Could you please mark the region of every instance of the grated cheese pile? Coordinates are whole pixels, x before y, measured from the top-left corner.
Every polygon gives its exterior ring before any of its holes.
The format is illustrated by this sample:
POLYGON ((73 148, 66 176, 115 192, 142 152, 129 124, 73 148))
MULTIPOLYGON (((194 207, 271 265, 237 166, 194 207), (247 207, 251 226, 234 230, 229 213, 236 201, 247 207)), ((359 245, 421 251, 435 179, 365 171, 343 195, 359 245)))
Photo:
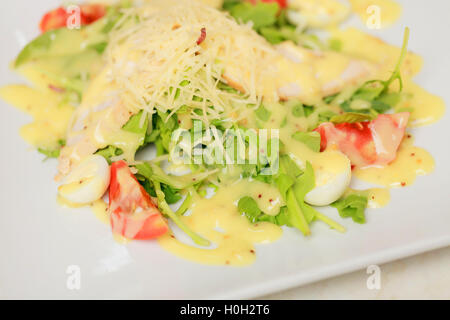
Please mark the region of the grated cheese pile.
POLYGON ((182 108, 191 114, 192 118, 202 120, 207 123, 214 119, 232 117, 236 120, 242 115, 238 110, 244 106, 261 104, 262 90, 258 89, 264 83, 264 79, 273 78, 277 71, 273 61, 280 56, 269 44, 252 30, 251 25, 240 25, 222 12, 191 0, 154 0, 148 5, 125 10, 123 17, 111 37, 110 44, 106 53, 108 76, 122 88, 121 98, 132 111, 145 109, 150 115, 157 110, 173 114, 182 108), (235 92, 227 92, 218 88, 219 81, 227 82, 223 77, 228 70, 233 73, 233 78, 238 80, 243 94, 235 92), (199 43, 202 28, 206 29, 206 37, 203 42, 199 43), (193 112, 194 108, 204 110, 202 115, 193 112))

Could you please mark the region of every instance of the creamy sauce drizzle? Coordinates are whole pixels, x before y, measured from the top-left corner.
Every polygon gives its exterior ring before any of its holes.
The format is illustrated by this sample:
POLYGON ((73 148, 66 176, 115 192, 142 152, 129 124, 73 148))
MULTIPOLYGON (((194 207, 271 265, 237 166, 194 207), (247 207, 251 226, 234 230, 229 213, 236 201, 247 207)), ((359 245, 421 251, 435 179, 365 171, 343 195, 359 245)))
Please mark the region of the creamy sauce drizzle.
POLYGON ((414 140, 411 134, 407 134, 402 143, 397 153, 397 158, 387 166, 379 168, 377 167, 372 167, 357 169, 354 170, 354 175, 359 179, 382 186, 393 187, 402 187, 413 184, 417 176, 425 175, 430 173, 434 170, 435 162, 431 155, 425 150, 412 144, 414 140))
MULTIPOLYGON (((182 258, 197 262, 213 265, 230 265, 243 266, 252 263, 256 257, 254 244, 269 243, 278 239, 282 234, 282 229, 276 225, 264 222, 252 224, 244 217, 239 214, 236 203, 244 195, 257 196, 261 194, 266 199, 276 199, 279 203, 281 199, 278 190, 261 182, 242 180, 227 186, 221 186, 216 194, 210 199, 199 198, 195 203, 191 214, 182 218, 187 225, 213 243, 213 248, 205 249, 193 246, 179 240, 172 234, 167 234, 158 239, 159 244, 166 250, 182 258)), ((272 205, 269 201, 262 200, 260 209, 270 213, 272 205)))
POLYGON ((346 196, 353 193, 361 194, 367 196, 368 200, 368 204, 367 207, 373 209, 386 207, 385 206, 389 203, 390 199, 390 193, 389 188, 373 188, 362 190, 358 190, 349 188, 344 195, 345 196, 346 196))

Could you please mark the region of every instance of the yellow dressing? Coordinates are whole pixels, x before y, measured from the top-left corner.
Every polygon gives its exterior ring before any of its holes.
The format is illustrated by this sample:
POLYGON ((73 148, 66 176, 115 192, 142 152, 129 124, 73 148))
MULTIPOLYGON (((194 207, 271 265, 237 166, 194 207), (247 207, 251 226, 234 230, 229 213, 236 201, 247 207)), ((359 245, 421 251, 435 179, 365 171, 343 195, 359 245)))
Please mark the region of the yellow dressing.
MULTIPOLYGON (((197 262, 214 265, 234 265, 241 266, 251 264, 255 259, 255 252, 254 243, 269 243, 278 239, 282 233, 282 229, 276 225, 265 222, 251 224, 246 217, 240 215, 235 203, 243 196, 261 193, 268 193, 278 197, 277 192, 272 189, 262 182, 242 180, 226 186, 221 186, 216 194, 211 199, 196 199, 191 215, 182 217, 183 221, 196 232, 209 240, 213 243, 213 248, 200 248, 185 243, 175 238, 173 234, 168 234, 158 239, 159 244, 166 250, 180 257, 197 262)), ((261 206, 262 211, 269 211, 267 207, 261 206)))
POLYGON ((416 127, 431 124, 439 120, 445 114, 445 105, 443 99, 430 93, 423 88, 411 81, 405 81, 403 91, 406 95, 406 99, 400 102, 396 109, 400 111, 403 109, 408 110, 412 109, 408 125, 412 127, 416 127))
POLYGON ((368 201, 367 208, 381 208, 385 206, 389 203, 390 199, 390 188, 373 188, 361 190, 354 189, 348 188, 342 197, 348 196, 352 194, 356 194, 363 195, 367 197, 368 201))
MULTIPOLYGON (((377 65, 379 69, 374 79, 388 79, 393 71, 400 55, 400 48, 389 44, 378 38, 363 32, 355 28, 351 27, 343 30, 334 29, 331 33, 332 37, 341 41, 342 45, 342 52, 346 53, 352 56, 367 60, 377 65)), ((421 69, 423 65, 423 60, 420 56, 410 52, 408 52, 402 65, 401 70, 402 76, 411 77, 417 74, 421 69)))
POLYGON ((368 207, 371 208, 380 208, 384 207, 389 203, 390 199, 390 193, 388 188, 372 188, 367 190, 368 203, 368 207))
POLYGON ((0 88, 0 97, 10 104, 27 113, 33 117, 33 122, 22 127, 20 131, 21 136, 30 144, 36 147, 46 149, 54 149, 59 147, 58 140, 64 139, 69 121, 74 109, 72 106, 61 102, 61 98, 58 94, 46 91, 35 89, 25 85, 10 85, 0 88))
POLYGON ((77 208, 81 208, 90 205, 88 204, 77 204, 69 201, 58 194, 57 197, 57 202, 60 206, 68 208, 73 208, 73 209, 77 208))
POLYGON ((411 185, 415 180, 417 176, 428 174, 434 170, 434 160, 430 154, 425 150, 419 147, 413 146, 413 137, 408 133, 401 144, 397 153, 397 157, 393 162, 386 166, 380 168, 376 167, 372 167, 357 169, 354 170, 354 175, 361 180, 383 186, 394 187, 401 187, 411 185))
POLYGON ((107 225, 109 225, 110 224, 108 208, 108 205, 104 200, 100 199, 91 204, 91 208, 96 218, 103 223, 107 225))

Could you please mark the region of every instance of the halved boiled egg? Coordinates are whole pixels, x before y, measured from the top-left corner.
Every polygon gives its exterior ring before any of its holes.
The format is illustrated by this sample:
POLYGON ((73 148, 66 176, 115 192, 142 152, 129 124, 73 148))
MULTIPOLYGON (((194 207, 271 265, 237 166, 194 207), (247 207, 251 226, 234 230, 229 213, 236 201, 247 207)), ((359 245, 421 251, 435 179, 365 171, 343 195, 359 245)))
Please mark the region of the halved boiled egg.
POLYGON ((76 204, 85 204, 90 203, 99 199, 103 196, 109 186, 110 178, 110 169, 107 161, 102 156, 96 155, 90 155, 83 160, 64 178, 62 185, 58 188, 58 192, 61 197, 70 202, 76 204))
POLYGON ((339 199, 344 193, 350 184, 351 176, 351 164, 349 159, 342 153, 336 150, 326 150, 320 154, 320 158, 313 162, 313 167, 315 175, 315 181, 316 185, 305 197, 305 201, 311 205, 320 206, 328 205, 339 199))

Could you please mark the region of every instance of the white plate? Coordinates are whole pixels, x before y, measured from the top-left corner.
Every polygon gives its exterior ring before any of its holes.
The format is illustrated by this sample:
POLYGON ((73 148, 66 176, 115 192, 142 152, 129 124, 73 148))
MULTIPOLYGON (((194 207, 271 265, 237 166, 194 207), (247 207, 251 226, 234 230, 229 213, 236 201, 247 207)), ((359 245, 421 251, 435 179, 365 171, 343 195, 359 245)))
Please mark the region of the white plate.
MULTIPOLYGON (((296 286, 418 253, 450 244, 450 152, 448 146, 450 119, 448 112, 438 124, 414 130, 417 145, 426 147, 436 158, 436 169, 433 174, 419 178, 413 186, 393 191, 391 203, 384 209, 369 211, 366 225, 355 224, 347 219, 341 222, 349 229, 345 235, 338 234, 319 224, 313 225, 313 235, 307 240, 294 230, 287 230, 282 239, 274 244, 257 246, 257 263, 245 268, 204 266, 182 260, 162 250, 153 242, 134 242, 124 247, 113 241, 108 227, 99 223, 89 210, 69 210, 59 207, 55 201, 56 189, 52 180, 56 165, 55 161, 42 162, 42 156, 28 148, 18 135, 18 128, 29 121, 28 117, 2 102, 0 110, 0 170, 1 176, 0 209, 0 298, 249 298, 296 286), (67 268, 72 265, 79 266, 81 273, 81 290, 67 290, 67 268)), ((373 32, 392 43, 401 44, 403 27, 407 25, 411 28, 410 49, 424 55, 425 65, 416 80, 427 89, 444 97, 448 103, 450 96, 448 87, 450 42, 448 40, 450 1, 425 2, 418 0, 405 0, 403 17, 393 28, 373 32)), ((18 41, 22 36, 29 40, 38 33, 37 22, 44 11, 57 5, 58 1, 43 1, 16 0, 2 2, 0 21, 0 85, 20 80, 6 67, 20 49, 18 41)), ((363 27, 355 18, 355 23, 363 27)))

